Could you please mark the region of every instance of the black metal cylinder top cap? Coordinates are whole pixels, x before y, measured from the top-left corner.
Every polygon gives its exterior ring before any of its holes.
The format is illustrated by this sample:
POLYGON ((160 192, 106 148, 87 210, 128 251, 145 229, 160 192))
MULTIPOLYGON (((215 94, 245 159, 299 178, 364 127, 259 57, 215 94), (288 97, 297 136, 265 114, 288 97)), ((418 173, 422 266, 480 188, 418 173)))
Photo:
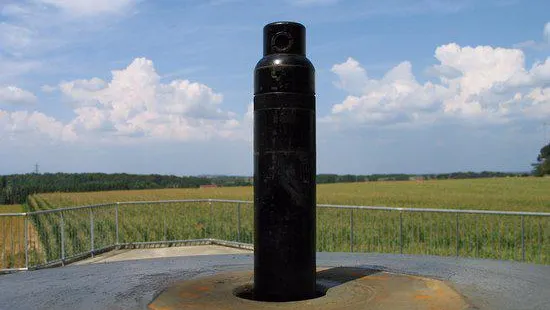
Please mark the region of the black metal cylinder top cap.
POLYGON ((293 54, 305 56, 306 51, 305 28, 301 23, 281 21, 268 24, 264 27, 264 56, 281 53, 284 54, 293 54))

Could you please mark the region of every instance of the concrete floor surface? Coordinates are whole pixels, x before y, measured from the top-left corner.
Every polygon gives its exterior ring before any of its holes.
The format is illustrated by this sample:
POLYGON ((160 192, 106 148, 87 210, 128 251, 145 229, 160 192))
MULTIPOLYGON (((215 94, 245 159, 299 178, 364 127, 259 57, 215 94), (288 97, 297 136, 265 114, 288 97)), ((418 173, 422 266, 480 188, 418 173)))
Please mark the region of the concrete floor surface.
POLYGON ((208 255, 233 254, 243 254, 252 253, 252 251, 216 245, 200 245, 198 246, 182 246, 178 247, 156 248, 132 249, 128 249, 116 250, 101 254, 91 258, 73 263, 73 265, 82 265, 98 263, 105 263, 122 261, 148 259, 156 258, 177 257, 185 256, 208 255))
MULTIPOLYGON (((221 272, 253 270, 253 253, 246 254, 200 255, 107 262, 99 264, 71 265, 62 267, 17 273, 0 276, 0 309, 146 309, 148 304, 159 294, 178 281, 216 274, 221 272)), ((448 257, 409 255, 343 253, 317 253, 317 267, 348 267, 376 269, 387 272, 422 276, 446 281, 469 301, 479 309, 535 309, 546 310, 550 309, 550 266, 491 260, 482 260, 448 257)))

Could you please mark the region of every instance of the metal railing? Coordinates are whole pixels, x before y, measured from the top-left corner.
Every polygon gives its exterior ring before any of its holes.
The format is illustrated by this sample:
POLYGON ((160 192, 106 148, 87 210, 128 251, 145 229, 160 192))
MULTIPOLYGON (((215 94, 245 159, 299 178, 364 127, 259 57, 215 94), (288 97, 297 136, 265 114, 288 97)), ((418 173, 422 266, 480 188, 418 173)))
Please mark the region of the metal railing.
MULTIPOLYGON (((0 214, 0 272, 20 271, 65 264, 117 248, 145 246, 168 246, 193 243, 221 243, 250 248, 253 241, 253 207, 250 201, 207 199, 180 200, 122 202, 18 213, 0 214)), ((550 265, 550 213, 445 209, 403 208, 319 204, 317 211, 317 250, 332 252, 368 252, 454 256, 522 261, 550 265)))

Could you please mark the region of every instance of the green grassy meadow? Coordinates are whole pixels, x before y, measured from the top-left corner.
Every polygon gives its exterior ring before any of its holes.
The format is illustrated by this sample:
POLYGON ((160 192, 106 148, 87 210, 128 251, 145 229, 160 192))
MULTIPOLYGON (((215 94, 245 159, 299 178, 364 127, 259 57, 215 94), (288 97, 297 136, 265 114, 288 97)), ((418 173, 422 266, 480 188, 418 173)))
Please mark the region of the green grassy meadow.
MULTIPOLYGON (((522 261, 524 254, 527 262, 550 264, 550 217, 476 215, 470 214, 451 214, 318 208, 317 213, 317 251, 401 253, 487 258, 522 261)), ((550 212, 550 178, 495 178, 487 179, 348 183, 318 185, 317 203, 322 204, 385 206, 391 207, 494 210, 550 212)), ((249 204, 219 203, 206 203, 170 203, 129 205, 122 203, 118 206, 119 243, 212 238, 253 243, 253 206, 249 204)), ((116 243, 115 206, 93 209, 64 211, 62 220, 59 213, 35 215, 30 218, 42 242, 32 249, 31 263, 42 263, 64 257, 111 245, 116 243), (61 233, 66 238, 62 248, 60 242, 61 233), (94 224, 93 237, 90 228, 92 220, 94 224)), ((252 187, 232 188, 177 189, 118 191, 107 192, 38 194, 29 197, 28 206, 31 211, 91 204, 132 201, 146 201, 203 198, 241 200, 253 200, 252 187)))

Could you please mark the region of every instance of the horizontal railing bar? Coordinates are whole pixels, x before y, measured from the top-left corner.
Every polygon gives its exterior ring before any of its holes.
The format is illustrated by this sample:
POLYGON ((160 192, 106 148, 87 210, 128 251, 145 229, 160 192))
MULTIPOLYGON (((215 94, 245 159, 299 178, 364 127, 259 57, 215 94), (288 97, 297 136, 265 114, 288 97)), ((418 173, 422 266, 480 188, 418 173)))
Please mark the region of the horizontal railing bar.
POLYGON ((199 202, 207 202, 212 201, 209 199, 184 199, 180 200, 166 200, 146 201, 131 201, 117 202, 116 204, 123 205, 127 205, 146 204, 150 204, 171 203, 178 203, 199 202))
POLYGON ((0 269, 0 274, 4 273, 8 273, 22 271, 26 271, 29 269, 22 267, 24 268, 12 268, 0 269))
POLYGON ((229 247, 237 248, 239 249, 254 250, 254 246, 253 244, 238 242, 225 240, 217 239, 211 239, 213 244, 215 245, 219 245, 229 247))
MULTIPOLYGON (((449 213, 477 214, 500 215, 525 216, 537 216, 550 217, 550 213, 546 212, 505 211, 478 210, 466 209, 445 209, 423 208, 405 208, 397 207, 375 206, 345 205, 322 204, 318 204, 317 207, 326 208, 359 209, 367 210, 390 211, 415 212, 449 213)), ((0 216, 20 216, 42 214, 76 210, 90 208, 97 208, 117 205, 130 205, 172 203, 184 203, 207 202, 232 203, 253 204, 253 201, 239 200, 215 199, 184 199, 180 200, 169 200, 147 201, 130 201, 91 205, 80 206, 37 211, 21 213, 8 213, 0 214, 0 216)))
POLYGON ((355 209, 373 210, 390 211, 418 212, 446 213, 484 214, 501 215, 528 216, 550 216, 550 213, 540 212, 532 212, 510 211, 501 211, 479 210, 457 209, 442 209, 420 208, 403 208, 395 207, 373 206, 364 206, 342 205, 337 205, 321 204, 316 207, 332 208, 355 209))
POLYGON ((235 200, 217 199, 209 199, 209 201, 214 202, 219 202, 236 203, 251 204, 255 203, 253 201, 239 200, 235 200))
POLYGON ((222 202, 231 203, 238 203, 251 204, 254 202, 252 201, 238 200, 216 199, 183 199, 181 200, 168 200, 146 201, 134 201, 122 202, 118 202, 116 203, 121 205, 126 204, 146 204, 167 203, 177 203, 198 202, 217 202, 224 203, 222 202))
POLYGON ((23 213, 21 214, 28 215, 35 215, 39 214, 52 213, 70 211, 92 208, 97 208, 113 206, 117 203, 105 203, 103 204, 87 205, 63 208, 44 210, 35 211, 23 213))
POLYGON ((27 214, 25 213, 0 213, 0 217, 15 217, 24 216, 27 214))

